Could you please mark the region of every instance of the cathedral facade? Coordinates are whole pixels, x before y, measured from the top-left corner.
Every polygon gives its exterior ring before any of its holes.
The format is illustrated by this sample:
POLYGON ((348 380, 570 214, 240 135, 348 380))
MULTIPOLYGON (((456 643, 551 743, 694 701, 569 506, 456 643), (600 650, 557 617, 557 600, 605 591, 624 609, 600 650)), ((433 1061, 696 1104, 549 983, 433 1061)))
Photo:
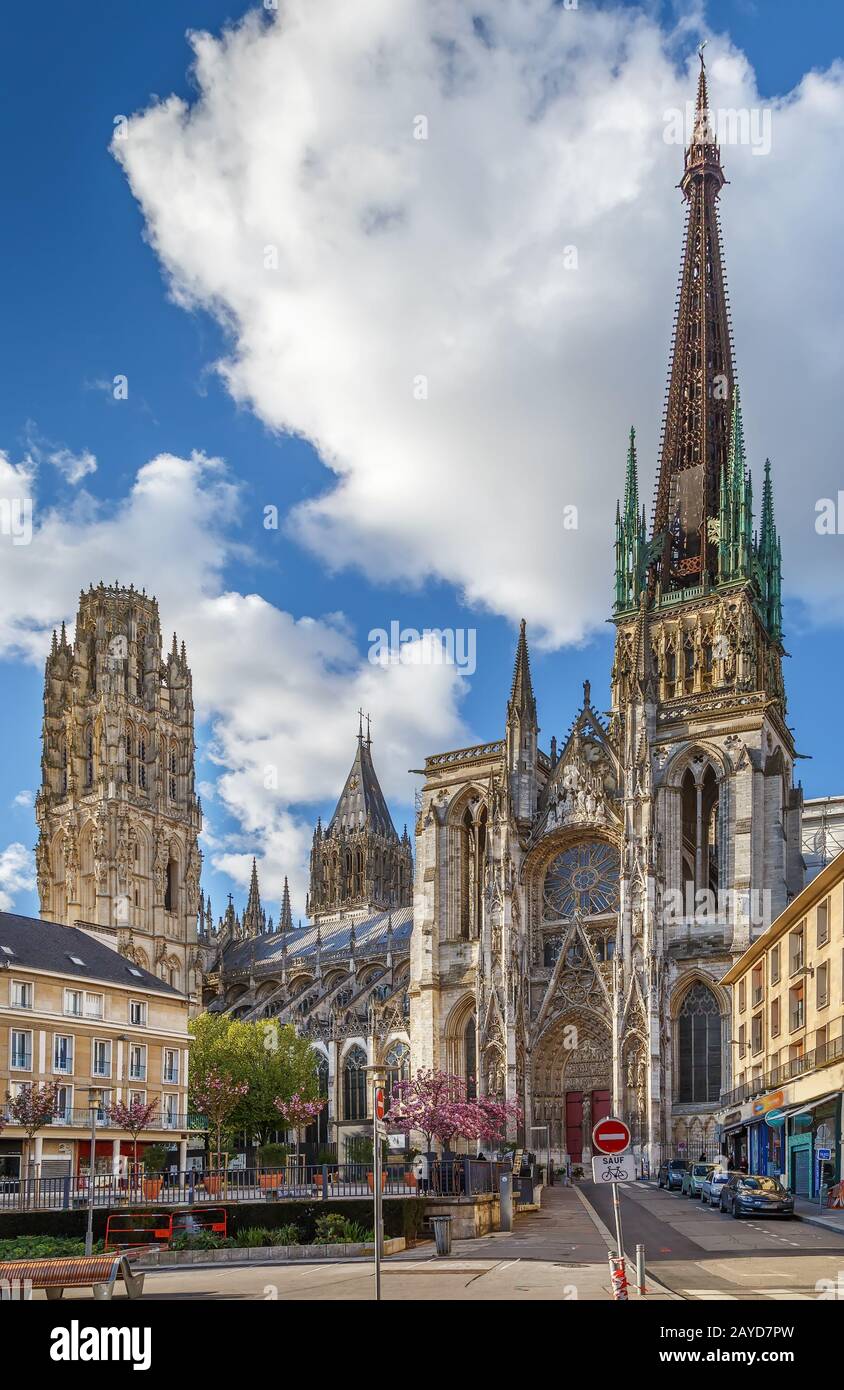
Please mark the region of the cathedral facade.
POLYGON ((635 434, 631 431, 616 529, 614 603, 615 647, 608 712, 595 708, 589 683, 564 744, 542 749, 525 624, 521 626, 500 738, 426 758, 412 850, 407 831, 399 837, 378 782, 369 734, 360 723, 352 764, 329 823, 314 830, 305 926, 295 924, 286 882, 277 924, 263 909, 255 864, 246 909, 216 916, 200 889, 200 806, 194 793, 193 691, 184 646, 163 653, 157 604, 134 589, 100 586, 81 596, 74 643, 61 631, 47 660, 37 867, 42 916, 106 934, 116 948, 194 997, 195 1005, 249 1019, 294 1024, 315 1046, 326 1107, 313 1140, 324 1145, 363 1132, 368 1114, 367 1068, 378 1062, 393 1083, 417 1068, 436 1067, 464 1076, 469 1092, 508 1098, 522 1108, 521 1142, 579 1164, 589 1159, 593 1122, 610 1112, 624 1117, 651 1165, 669 1155, 719 1151, 714 1115, 732 1076, 729 998, 721 977, 803 886, 800 790, 793 785, 795 750, 787 722, 782 670, 780 550, 769 465, 765 465, 757 528, 732 347, 718 210, 724 175, 708 117, 705 73, 701 65, 696 121, 681 181, 687 215, 652 525, 640 503, 635 434))
POLYGON ((781 666, 780 554, 769 465, 765 466, 758 532, 755 528, 731 338, 718 209, 724 177, 709 119, 705 72, 701 63, 695 126, 682 177, 686 224, 652 527, 640 508, 635 437, 631 430, 624 493, 616 514, 615 650, 608 717, 594 709, 589 685, 563 748, 542 752, 523 623, 501 739, 427 758, 417 830, 416 905, 411 952, 411 1035, 414 1063, 460 1072, 479 1088, 522 1104, 526 1143, 580 1163, 591 1157, 591 1125, 610 1111, 628 1120, 636 1144, 653 1165, 664 1156, 718 1152, 714 1113, 732 1072, 729 994, 718 980, 803 885, 800 793, 793 785, 794 746, 786 718, 781 666))

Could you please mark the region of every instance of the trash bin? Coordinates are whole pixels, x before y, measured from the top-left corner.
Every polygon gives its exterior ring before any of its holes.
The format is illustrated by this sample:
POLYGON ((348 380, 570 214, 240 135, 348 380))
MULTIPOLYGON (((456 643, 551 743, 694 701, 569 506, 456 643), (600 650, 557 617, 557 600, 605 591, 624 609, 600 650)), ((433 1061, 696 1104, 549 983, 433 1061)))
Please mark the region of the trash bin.
POLYGON ((445 1256, 451 1254, 451 1227, 452 1217, 447 1215, 431 1216, 431 1222, 434 1232, 437 1256, 445 1256))

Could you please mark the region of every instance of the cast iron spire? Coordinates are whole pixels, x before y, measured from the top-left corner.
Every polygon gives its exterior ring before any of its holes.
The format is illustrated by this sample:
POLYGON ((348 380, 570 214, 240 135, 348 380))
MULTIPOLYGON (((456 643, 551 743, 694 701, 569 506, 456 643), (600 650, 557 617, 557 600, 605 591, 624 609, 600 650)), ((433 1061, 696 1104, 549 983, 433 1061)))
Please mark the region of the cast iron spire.
POLYGON ((663 590, 701 584, 706 574, 714 583, 718 572, 717 524, 722 476, 727 466, 730 437, 730 416, 734 374, 731 334, 717 201, 725 180, 709 114, 706 74, 701 53, 694 125, 680 185, 687 204, 686 226, 654 512, 652 582, 658 580, 663 590))

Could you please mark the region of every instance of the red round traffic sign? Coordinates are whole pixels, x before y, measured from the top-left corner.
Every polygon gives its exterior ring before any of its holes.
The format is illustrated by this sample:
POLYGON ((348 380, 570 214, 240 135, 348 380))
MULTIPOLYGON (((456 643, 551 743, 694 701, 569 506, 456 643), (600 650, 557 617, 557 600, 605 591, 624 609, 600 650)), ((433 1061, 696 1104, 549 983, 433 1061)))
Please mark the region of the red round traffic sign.
POLYGON ((376 1088, 375 1097, 375 1103, 376 1115, 378 1119, 383 1119, 385 1111, 384 1096, 383 1088, 376 1088))
POLYGON ((625 1152, 629 1147, 631 1140, 631 1133, 628 1127, 624 1122, 613 1117, 608 1117, 594 1124, 592 1132, 593 1145, 601 1153, 611 1155, 625 1152))

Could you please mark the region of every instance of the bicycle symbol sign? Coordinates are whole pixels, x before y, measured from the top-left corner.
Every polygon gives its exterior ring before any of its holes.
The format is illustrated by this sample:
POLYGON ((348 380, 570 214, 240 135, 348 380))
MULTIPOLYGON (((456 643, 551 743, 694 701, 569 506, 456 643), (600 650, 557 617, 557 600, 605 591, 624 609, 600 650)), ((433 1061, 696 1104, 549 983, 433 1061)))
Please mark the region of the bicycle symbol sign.
POLYGON ((603 1183, 621 1183, 635 1181, 635 1168, 632 1154, 628 1153, 613 1155, 597 1155, 592 1158, 593 1181, 603 1183))

